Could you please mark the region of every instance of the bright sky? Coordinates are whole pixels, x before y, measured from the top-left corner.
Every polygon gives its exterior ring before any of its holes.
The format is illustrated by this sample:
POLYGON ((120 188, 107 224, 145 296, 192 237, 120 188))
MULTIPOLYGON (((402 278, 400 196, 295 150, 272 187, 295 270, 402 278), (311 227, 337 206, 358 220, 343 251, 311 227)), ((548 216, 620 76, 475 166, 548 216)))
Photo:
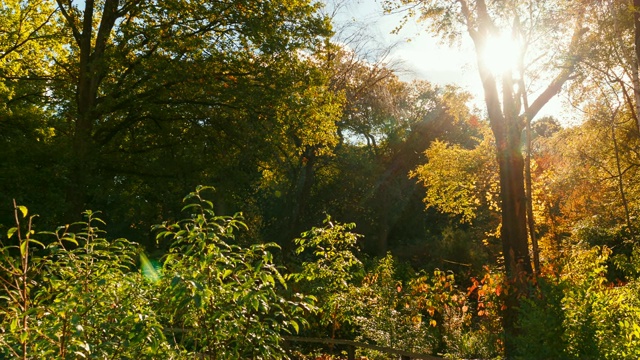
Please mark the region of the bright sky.
MULTIPOLYGON (((400 61, 407 72, 400 74, 402 79, 407 80, 417 79, 426 80, 439 85, 454 84, 471 93, 476 99, 473 104, 484 111, 483 95, 481 84, 475 65, 475 57, 470 39, 459 46, 451 47, 442 43, 413 21, 408 22, 399 34, 392 34, 393 29, 401 22, 402 15, 383 15, 381 0, 342 0, 346 5, 342 7, 336 18, 337 22, 355 23, 365 25, 369 34, 374 36, 385 45, 397 44, 390 55, 391 59, 400 61)), ((562 110, 568 107, 563 105, 562 94, 546 105, 538 115, 538 118, 547 115, 552 115, 565 124, 576 123, 569 120, 574 116, 562 110)), ((330 3, 341 0, 325 0, 325 2, 330 3)))
POLYGON ((402 60, 410 72, 401 76, 408 80, 415 78, 428 80, 441 85, 448 84, 453 82, 462 86, 472 85, 478 76, 470 62, 464 60, 465 52, 461 49, 451 48, 444 45, 438 44, 438 40, 427 33, 414 23, 409 21, 399 34, 390 34, 400 22, 403 16, 397 15, 383 15, 381 0, 347 0, 347 5, 343 7, 337 17, 337 22, 352 22, 366 25, 371 35, 375 36, 385 45, 397 44, 392 54, 392 58, 402 60))

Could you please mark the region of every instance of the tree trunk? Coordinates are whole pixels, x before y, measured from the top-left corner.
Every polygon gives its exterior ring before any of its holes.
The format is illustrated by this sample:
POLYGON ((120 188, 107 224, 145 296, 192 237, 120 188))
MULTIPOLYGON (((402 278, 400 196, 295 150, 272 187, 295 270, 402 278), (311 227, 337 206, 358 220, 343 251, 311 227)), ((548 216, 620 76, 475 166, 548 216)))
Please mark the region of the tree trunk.
MULTIPOLYGON (((498 34, 499 30, 492 19, 485 0, 476 0, 473 7, 467 0, 458 0, 461 12, 466 21, 467 31, 474 44, 479 73, 483 88, 488 117, 496 142, 496 149, 499 166, 502 222, 501 236, 506 277, 511 287, 505 299, 506 308, 503 315, 503 323, 505 334, 505 357, 510 358, 517 356, 514 338, 519 334, 516 327, 520 299, 528 296, 528 279, 533 274, 528 244, 524 166, 521 137, 526 121, 532 120, 543 106, 558 93, 573 72, 578 56, 570 56, 555 78, 551 82, 537 97, 529 107, 528 103, 522 114, 521 92, 527 89, 521 89, 516 92, 515 80, 510 69, 501 74, 493 74, 483 55, 487 42, 498 34), (497 78, 501 79, 502 91, 498 90, 497 78)), ((568 53, 572 54, 579 48, 581 37, 588 30, 582 27, 582 14, 578 16, 568 53)), ((516 35, 521 32, 517 15, 513 20, 512 34, 516 35)), ((522 62, 524 53, 518 54, 522 62)))
POLYGON ((498 158, 500 174, 502 213, 502 226, 501 235, 505 265, 507 273, 510 277, 518 276, 524 273, 531 274, 532 270, 528 247, 528 240, 526 218, 526 197, 524 183, 524 159, 518 146, 498 151, 498 158))
POLYGON ((528 278, 533 272, 529 254, 526 215, 526 200, 524 174, 524 161, 521 148, 520 137, 521 128, 518 124, 518 118, 504 116, 498 119, 490 119, 496 137, 498 162, 500 175, 500 191, 502 220, 501 237, 503 249, 504 264, 508 282, 511 288, 505 298, 505 309, 503 315, 503 323, 505 338, 505 353, 508 358, 516 352, 514 340, 518 333, 516 326, 520 299, 528 295, 528 278))
POLYGON ((616 135, 616 128, 615 119, 618 111, 617 110, 613 112, 611 123, 611 131, 612 141, 613 145, 616 164, 616 178, 619 192, 621 200, 625 213, 625 218, 630 236, 635 244, 635 233, 632 221, 628 203, 626 196, 624 182, 624 172, 621 163, 619 147, 616 135))
POLYGON ((640 0, 633 0, 634 22, 635 56, 635 63, 633 66, 632 76, 633 78, 632 80, 634 89, 636 122, 636 126, 639 133, 640 133, 640 77, 639 73, 640 63, 640 0))
POLYGON ((73 157, 71 165, 70 183, 67 192, 67 199, 69 207, 67 217, 71 219, 76 218, 85 208, 89 183, 88 177, 91 172, 90 162, 93 109, 95 105, 95 95, 92 90, 93 70, 91 53, 92 47, 94 0, 86 0, 85 5, 84 16, 81 32, 75 31, 76 39, 80 54, 80 60, 78 66, 78 78, 76 86, 76 101, 77 113, 75 117, 75 126, 72 147, 72 153, 73 157))
POLYGON ((86 0, 82 19, 77 18, 78 12, 70 11, 70 4, 57 0, 60 11, 72 33, 79 51, 79 61, 77 65, 76 96, 76 112, 73 116, 75 123, 74 133, 72 143, 72 152, 70 181, 67 191, 68 210, 66 217, 72 220, 77 219, 79 213, 85 210, 87 205, 91 174, 95 172, 92 164, 95 160, 93 141, 93 125, 99 120, 100 115, 96 108, 97 104, 100 85, 107 71, 105 52, 114 26, 119 16, 118 9, 119 0, 105 0, 102 6, 101 16, 96 32, 96 25, 95 0, 86 0))
POLYGON ((302 156, 300 167, 297 169, 295 177, 296 181, 292 187, 289 200, 287 200, 290 208, 289 217, 289 223, 285 232, 284 230, 284 238, 281 239, 281 245, 284 254, 289 254, 294 248, 293 239, 297 238, 306 226, 304 220, 307 214, 308 204, 314 183, 315 173, 315 166, 317 159, 315 152, 315 148, 307 148, 302 156))
MULTIPOLYGON (((533 268, 534 274, 536 275, 540 274, 540 258, 538 242, 535 229, 535 222, 533 212, 533 202, 532 185, 531 164, 532 148, 531 129, 531 121, 526 118, 526 142, 525 175, 527 217, 527 223, 532 246, 533 268)), ((525 110, 528 106, 525 99, 525 110)))

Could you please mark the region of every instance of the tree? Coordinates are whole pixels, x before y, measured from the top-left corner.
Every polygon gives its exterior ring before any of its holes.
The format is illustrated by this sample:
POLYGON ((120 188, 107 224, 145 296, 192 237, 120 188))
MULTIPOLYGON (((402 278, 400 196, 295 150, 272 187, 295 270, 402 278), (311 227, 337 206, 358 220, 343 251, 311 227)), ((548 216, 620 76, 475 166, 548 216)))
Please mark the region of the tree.
POLYGON ((627 231, 631 239, 635 238, 635 231, 632 223, 633 201, 627 198, 634 193, 625 178, 632 178, 635 166, 633 160, 637 155, 637 140, 640 136, 640 130, 638 116, 638 98, 639 93, 637 49, 629 39, 636 37, 636 41, 640 40, 640 33, 636 27, 638 18, 636 10, 630 2, 606 2, 595 5, 589 22, 594 24, 594 30, 588 34, 588 57, 580 64, 579 71, 580 79, 570 89, 575 106, 581 106, 587 120, 592 123, 586 127, 593 131, 600 132, 599 139, 609 139, 602 142, 597 155, 591 161, 608 174, 605 178, 616 179, 620 203, 623 208, 627 231))
POLYGON ((427 207, 436 207, 442 212, 453 216, 462 223, 472 223, 478 218, 483 222, 492 222, 487 220, 492 216, 479 216, 481 212, 487 213, 497 206, 497 181, 493 149, 494 145, 487 136, 474 148, 466 149, 457 144, 452 144, 437 140, 424 152, 429 162, 418 167, 409 174, 425 185, 426 189, 426 195, 424 201, 427 207))
MULTIPOLYGON (((55 5, 50 1, 2 1, 0 5, 0 147, 2 151, 0 158, 0 165, 4 170, 0 176, 0 203, 10 205, 12 198, 17 198, 19 202, 36 204, 39 211, 52 211, 64 200, 64 192, 57 189, 64 187, 60 180, 60 170, 52 158, 64 156, 55 136, 64 131, 64 122, 60 122, 53 116, 55 104, 48 103, 48 89, 57 76, 50 69, 51 53, 64 54, 57 22, 55 5), (49 191, 36 190, 49 187, 49 191)), ((9 206, 0 206, 0 219, 10 219, 9 206)))
MULTIPOLYGON (((51 9, 56 11, 47 24, 54 29, 58 46, 44 52, 45 65, 29 67, 29 71, 40 76, 30 78, 21 73, 15 80, 21 84, 38 83, 41 87, 39 108, 48 110, 46 118, 56 123, 51 126, 61 159, 45 165, 46 169, 56 166, 60 171, 53 177, 64 190, 61 201, 66 219, 73 218, 86 207, 100 208, 117 224, 135 216, 143 221, 121 225, 122 232, 145 230, 161 217, 177 218, 179 210, 170 204, 198 183, 215 184, 220 188, 218 206, 229 212, 251 194, 260 175, 260 164, 275 162, 281 146, 295 153, 310 147, 324 148, 335 142, 335 107, 339 102, 327 88, 322 72, 309 57, 330 34, 330 23, 318 12, 320 5, 298 0, 257 2, 245 1, 202 3, 179 1, 152 2, 144 0, 122 2, 114 0, 76 2, 60 0, 51 9)), ((43 38, 32 36, 31 40, 21 45, 16 51, 26 50, 29 44, 46 45, 43 38)), ((12 193, 29 191, 13 188, 12 193)), ((41 23, 33 20, 33 28, 41 23)))
POLYGON ((524 182, 524 161, 521 148, 522 133, 527 122, 531 121, 548 101, 558 93, 571 76, 579 59, 582 38, 586 30, 583 26, 584 16, 587 7, 583 4, 573 5, 551 1, 533 2, 517 1, 507 2, 488 2, 484 0, 469 1, 465 0, 433 1, 390 0, 385 2, 387 11, 409 10, 407 18, 417 13, 421 20, 429 21, 429 30, 449 40, 459 40, 465 32, 473 42, 478 69, 484 92, 487 113, 496 143, 496 152, 499 166, 502 219, 501 235, 507 276, 515 283, 515 291, 508 299, 504 320, 507 356, 513 355, 515 350, 512 340, 516 322, 518 297, 526 293, 525 285, 520 281, 532 273, 528 243, 526 213, 526 198, 524 182), (513 44, 507 56, 513 56, 513 63, 501 69, 493 69, 489 53, 496 50, 491 43, 502 37, 510 38, 513 44), (552 74, 547 86, 538 93, 534 101, 529 102, 533 80, 541 80, 540 74, 552 74), (533 69, 529 61, 537 59, 542 68, 533 69), (557 47, 551 51, 548 46, 552 38, 557 47))

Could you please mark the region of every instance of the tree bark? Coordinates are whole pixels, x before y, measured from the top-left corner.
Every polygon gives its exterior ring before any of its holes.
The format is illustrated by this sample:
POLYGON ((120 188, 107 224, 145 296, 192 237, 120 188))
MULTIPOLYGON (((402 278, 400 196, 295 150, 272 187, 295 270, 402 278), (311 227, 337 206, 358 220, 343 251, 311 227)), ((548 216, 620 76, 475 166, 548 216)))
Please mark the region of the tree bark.
MULTIPOLYGON (((532 185, 531 164, 532 145, 531 132, 531 121, 526 118, 526 139, 527 143, 526 147, 525 170, 525 180, 527 203, 526 202, 527 212, 528 228, 532 246, 533 268, 534 274, 537 276, 540 272, 540 263, 539 248, 535 228, 535 222, 533 212, 533 202, 532 185)), ((526 102, 524 107, 527 108, 526 102)))
POLYGON ((625 218, 630 236, 635 244, 635 233, 633 225, 631 218, 630 212, 625 190, 624 181, 624 172, 622 168, 620 156, 620 152, 618 142, 616 135, 616 127, 615 120, 618 110, 616 109, 613 113, 611 121, 611 131, 612 141, 613 145, 616 164, 616 178, 619 192, 621 200, 625 213, 625 218))
MULTIPOLYGON (((528 296, 529 287, 528 281, 533 272, 528 244, 527 223, 527 210, 524 171, 524 162, 521 137, 526 121, 533 119, 539 111, 551 98, 557 94, 573 72, 577 56, 569 57, 566 65, 533 102, 523 110, 520 95, 516 94, 514 78, 511 69, 501 74, 493 74, 482 55, 489 40, 498 34, 498 30, 489 13, 486 0, 477 0, 474 8, 465 0, 457 0, 461 7, 461 12, 466 21, 467 31, 474 43, 479 74, 482 82, 489 121, 495 138, 500 177, 500 190, 502 221, 501 236, 505 270, 511 288, 505 298, 506 309, 503 314, 503 323, 505 335, 505 357, 510 358, 516 355, 515 339, 518 335, 517 322, 520 299, 528 296), (501 80, 501 97, 496 78, 501 80)), ((574 29, 569 52, 576 50, 582 36, 586 30, 582 28, 582 19, 579 17, 574 29)), ((513 32, 520 31, 516 17, 513 32)))
POLYGON ((633 0, 634 24, 635 63, 633 66, 632 76, 633 78, 632 80, 634 89, 636 122, 636 126, 639 133, 640 133, 640 77, 639 73, 640 65, 640 0, 633 0))
POLYGON ((60 0, 56 0, 67 25, 71 30, 79 52, 78 74, 76 81, 76 112, 73 117, 75 123, 72 147, 71 171, 67 195, 68 210, 66 217, 73 221, 87 206, 91 174, 95 171, 92 165, 94 161, 93 127, 100 117, 97 107, 99 88, 107 69, 105 53, 115 22, 120 15, 118 11, 118 0, 106 0, 103 5, 97 35, 94 30, 95 10, 95 0, 86 0, 82 19, 76 19, 77 13, 69 9, 70 4, 65 4, 60 0), (81 29, 76 25, 81 23, 81 29))

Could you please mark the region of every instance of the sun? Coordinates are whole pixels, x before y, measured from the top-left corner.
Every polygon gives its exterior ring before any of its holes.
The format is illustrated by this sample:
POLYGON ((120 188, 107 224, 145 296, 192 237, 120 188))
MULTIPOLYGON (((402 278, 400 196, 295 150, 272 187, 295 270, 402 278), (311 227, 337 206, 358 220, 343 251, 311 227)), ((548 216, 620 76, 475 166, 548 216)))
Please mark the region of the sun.
POLYGON ((484 62, 494 76, 505 74, 512 74, 518 69, 518 60, 521 50, 521 46, 512 36, 505 34, 499 34, 488 39, 481 55, 484 62))

